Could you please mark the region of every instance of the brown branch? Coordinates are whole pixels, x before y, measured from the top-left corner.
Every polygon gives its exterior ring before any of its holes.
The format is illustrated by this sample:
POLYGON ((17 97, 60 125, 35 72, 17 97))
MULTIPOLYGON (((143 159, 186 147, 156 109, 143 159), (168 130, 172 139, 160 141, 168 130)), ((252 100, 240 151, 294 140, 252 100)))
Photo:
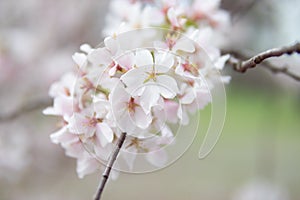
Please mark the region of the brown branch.
POLYGON ((114 163, 115 162, 121 148, 124 142, 126 137, 126 133, 124 131, 120 136, 117 142, 116 148, 114 150, 109 160, 105 170, 104 169, 104 173, 102 175, 102 180, 100 181, 96 195, 94 199, 96 200, 100 200, 102 194, 105 186, 109 177, 111 171, 114 163))
POLYGON ((298 75, 292 72, 286 67, 282 67, 280 68, 273 65, 269 62, 265 61, 266 60, 273 57, 279 57, 286 54, 289 55, 296 53, 300 54, 300 43, 298 42, 292 45, 279 48, 276 48, 265 51, 248 59, 246 55, 239 51, 225 51, 222 53, 229 53, 231 56, 227 62, 233 66, 234 70, 243 73, 247 71, 247 70, 255 67, 263 62, 264 62, 262 66, 268 69, 274 73, 282 73, 298 81, 300 81, 300 75, 298 75))
POLYGON ((13 120, 24 114, 28 113, 32 111, 44 108, 51 105, 51 101, 50 98, 45 98, 43 99, 38 99, 31 101, 33 102, 28 102, 24 104, 20 107, 12 112, 4 114, 0 114, 0 123, 3 122, 5 122, 13 120))

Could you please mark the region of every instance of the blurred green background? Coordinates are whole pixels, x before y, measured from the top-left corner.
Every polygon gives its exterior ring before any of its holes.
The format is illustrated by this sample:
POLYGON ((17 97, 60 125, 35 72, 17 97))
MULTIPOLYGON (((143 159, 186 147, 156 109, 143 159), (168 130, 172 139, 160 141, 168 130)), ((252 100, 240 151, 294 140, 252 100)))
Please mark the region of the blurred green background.
MULTIPOLYGON (((204 131, 210 119, 210 106, 201 112, 200 128, 196 139, 187 152, 174 164, 157 172, 139 175, 123 174, 115 181, 109 181, 104 194, 104 199, 138 199, 151 200, 155 199, 172 200, 188 199, 193 200, 262 200, 253 196, 273 194, 274 198, 265 200, 300 200, 300 156, 300 83, 292 80, 283 75, 275 75, 259 67, 244 74, 239 74, 229 69, 223 73, 232 75, 232 82, 226 87, 227 97, 227 111, 225 125, 219 141, 209 156, 203 160, 198 159, 199 149, 204 137, 204 131)), ((50 71, 59 65, 69 66, 72 53, 78 49, 79 44, 86 42, 93 44, 99 43, 108 1, 92 1, 87 3, 70 1, 45 1, 27 0, 22 2, 6 0, 0 0, 0 59, 8 55, 16 62, 11 63, 6 60, 0 63, 0 103, 2 111, 9 111, 36 97, 47 97, 47 90, 50 84, 69 68, 50 71), (31 49, 27 46, 22 50, 29 40, 43 40, 34 46, 36 49, 32 57, 18 57, 31 49), (7 62, 15 71, 5 71, 7 62), (56 61, 49 65, 49 60, 56 61), (16 30, 22 31, 17 35, 16 30), (65 58, 69 59, 66 63, 65 58)), ((91 199, 96 189, 101 174, 93 174, 81 180, 77 178, 75 170, 76 163, 74 159, 65 156, 63 149, 52 143, 49 138, 50 133, 56 130, 57 119, 41 115, 42 108, 7 122, 0 124, 0 200, 28 199, 33 200, 74 200, 91 199), (18 162, 6 168, 9 156, 4 150, 7 136, 24 134, 27 147, 21 150, 21 157, 16 157, 16 161, 27 161, 23 168, 18 162)), ((300 39, 298 22, 300 1, 292 0, 287 3, 279 0, 257 1, 255 5, 243 10, 239 6, 252 1, 248 0, 239 1, 225 0, 222 5, 232 12, 237 9, 242 10, 235 18, 232 34, 228 40, 235 48, 255 52, 284 44, 288 44, 300 39)), ((273 60, 280 66, 287 64, 299 72, 300 62, 296 55, 291 57, 273 60)), ((14 143, 13 149, 21 148, 19 143, 14 143)))

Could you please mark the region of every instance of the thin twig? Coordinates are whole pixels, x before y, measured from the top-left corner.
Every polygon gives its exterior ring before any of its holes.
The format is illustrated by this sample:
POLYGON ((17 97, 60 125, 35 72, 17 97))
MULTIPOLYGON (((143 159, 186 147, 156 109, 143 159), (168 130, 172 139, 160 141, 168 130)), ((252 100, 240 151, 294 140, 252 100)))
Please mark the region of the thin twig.
POLYGON ((0 123, 10 121, 15 119, 22 115, 35 110, 44 108, 51 105, 51 101, 50 98, 44 98, 40 99, 37 99, 30 102, 28 102, 24 104, 23 105, 12 112, 4 114, 0 114, 0 123))
MULTIPOLYGON (((289 55, 296 53, 300 54, 300 43, 298 42, 292 45, 279 48, 276 48, 265 51, 248 59, 246 55, 239 51, 226 51, 222 53, 229 53, 231 56, 227 62, 228 63, 232 65, 234 69, 235 70, 242 73, 246 72, 248 69, 256 67, 257 65, 270 58, 274 57, 278 57, 286 54, 289 55)), ((284 67, 280 68, 273 65, 269 62, 264 62, 262 66, 268 69, 274 73, 282 73, 298 81, 300 81, 300 75, 298 75, 292 72, 286 67, 284 67)))
POLYGON ((122 146, 124 142, 126 137, 126 133, 124 131, 120 136, 117 142, 117 145, 113 152, 105 169, 103 174, 102 175, 102 180, 100 181, 98 189, 96 195, 94 199, 96 200, 100 200, 102 194, 105 186, 110 174, 111 170, 116 159, 122 146))

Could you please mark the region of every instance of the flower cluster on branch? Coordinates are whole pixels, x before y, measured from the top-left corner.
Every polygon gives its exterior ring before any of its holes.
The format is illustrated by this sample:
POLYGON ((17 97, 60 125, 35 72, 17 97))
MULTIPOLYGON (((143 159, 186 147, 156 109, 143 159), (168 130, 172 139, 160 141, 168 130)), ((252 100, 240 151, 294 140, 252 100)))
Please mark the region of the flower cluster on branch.
MULTIPOLYGON (((214 86, 214 81, 219 77, 218 70, 222 69, 229 56, 222 56, 216 42, 212 37, 222 34, 229 26, 229 15, 224 11, 219 9, 219 0, 210 1, 196 0, 190 4, 168 0, 157 2, 152 2, 113 0, 111 4, 111 12, 108 16, 107 23, 104 33, 106 37, 102 46, 94 48, 87 44, 80 46, 81 52, 76 53, 72 56, 77 68, 77 73, 73 72, 68 73, 50 87, 49 95, 53 98, 53 105, 45 110, 44 114, 60 116, 62 120, 61 129, 51 135, 52 142, 62 145, 67 155, 77 159, 77 172, 80 178, 101 168, 106 163, 112 150, 122 133, 127 132, 127 138, 124 145, 127 151, 134 153, 148 153, 147 160, 155 166, 163 166, 168 158, 166 152, 157 150, 166 145, 170 144, 174 139, 174 134, 168 125, 173 123, 183 125, 189 124, 189 114, 205 107, 211 100, 210 91, 214 86), (130 37, 125 37, 128 32, 130 37), (132 31, 138 28, 141 30, 132 31)), ((134 164, 134 156, 124 156, 123 159, 131 169, 134 164)), ((231 77, 221 77, 223 82, 227 83, 231 77)))

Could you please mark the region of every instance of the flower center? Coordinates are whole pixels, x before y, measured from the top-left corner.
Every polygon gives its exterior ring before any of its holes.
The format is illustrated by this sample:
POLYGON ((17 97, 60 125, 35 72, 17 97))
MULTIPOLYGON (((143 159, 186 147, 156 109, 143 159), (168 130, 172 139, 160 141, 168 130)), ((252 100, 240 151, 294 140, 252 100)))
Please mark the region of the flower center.
POLYGON ((134 102, 134 98, 132 97, 131 97, 129 102, 128 103, 128 111, 131 113, 135 112, 135 107, 139 105, 134 102))

